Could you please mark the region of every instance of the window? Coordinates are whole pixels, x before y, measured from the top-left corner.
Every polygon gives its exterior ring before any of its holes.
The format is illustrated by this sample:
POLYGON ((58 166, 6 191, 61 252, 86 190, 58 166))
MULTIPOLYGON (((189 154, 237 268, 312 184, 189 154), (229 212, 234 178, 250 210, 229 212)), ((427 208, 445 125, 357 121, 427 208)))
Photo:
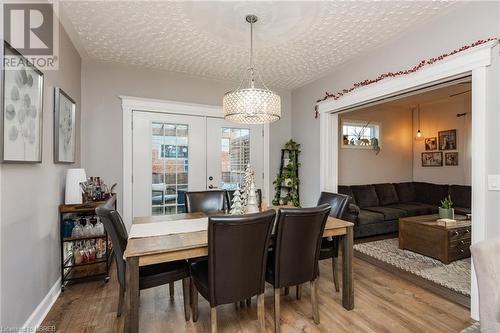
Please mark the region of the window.
POLYGON ((374 139, 378 140, 378 145, 381 146, 380 133, 380 125, 381 124, 367 121, 355 120, 342 120, 341 142, 343 148, 349 148, 372 149, 372 140, 374 139))
POLYGON ((221 144, 222 158, 222 174, 221 189, 233 190, 241 185, 243 178, 245 169, 248 163, 250 163, 250 129, 230 128, 222 128, 221 144))

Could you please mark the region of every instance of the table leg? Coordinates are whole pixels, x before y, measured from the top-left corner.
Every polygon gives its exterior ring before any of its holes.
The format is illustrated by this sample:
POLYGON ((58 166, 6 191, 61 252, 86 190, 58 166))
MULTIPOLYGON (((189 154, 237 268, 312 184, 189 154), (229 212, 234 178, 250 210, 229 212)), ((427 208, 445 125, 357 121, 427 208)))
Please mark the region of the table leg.
POLYGON ((127 259, 126 279, 127 309, 127 314, 125 320, 125 332, 130 333, 137 333, 139 330, 139 262, 139 257, 131 257, 127 259))
POLYGON ((346 235, 342 236, 342 262, 343 268, 342 272, 343 276, 342 283, 342 303, 344 308, 351 311, 354 307, 354 299, 353 276, 353 263, 352 265, 353 257, 353 227, 351 226, 346 228, 347 230, 346 235))

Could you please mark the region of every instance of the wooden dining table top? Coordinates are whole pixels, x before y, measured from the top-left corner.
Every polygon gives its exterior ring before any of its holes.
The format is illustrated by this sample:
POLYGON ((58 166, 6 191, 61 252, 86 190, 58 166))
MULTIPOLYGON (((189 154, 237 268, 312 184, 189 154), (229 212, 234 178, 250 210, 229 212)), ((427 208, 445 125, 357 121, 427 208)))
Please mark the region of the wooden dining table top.
MULTIPOLYGON (((207 230, 198 231, 157 236, 152 236, 140 238, 129 238, 124 255, 125 259, 133 257, 139 257, 139 266, 149 265, 154 263, 199 257, 204 256, 208 254, 208 234, 207 230)), ((189 213, 157 216, 135 217, 132 224, 139 224, 165 222, 186 219, 191 219, 207 217, 207 214, 199 212, 189 213)), ((352 227, 353 223, 332 217, 328 217, 325 227, 323 237, 339 236, 347 234, 347 228, 352 227)))

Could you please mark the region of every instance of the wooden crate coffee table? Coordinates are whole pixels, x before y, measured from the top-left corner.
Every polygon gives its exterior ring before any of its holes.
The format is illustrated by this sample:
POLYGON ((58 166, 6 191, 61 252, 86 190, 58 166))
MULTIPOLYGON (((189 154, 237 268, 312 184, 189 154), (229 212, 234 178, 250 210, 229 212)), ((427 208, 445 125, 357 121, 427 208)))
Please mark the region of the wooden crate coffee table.
POLYGON ((399 218, 399 249, 405 249, 425 255, 436 259, 446 264, 448 264, 453 261, 465 258, 470 257, 471 233, 471 221, 461 216, 456 216, 457 223, 451 226, 445 226, 437 224, 438 215, 429 215, 399 218))

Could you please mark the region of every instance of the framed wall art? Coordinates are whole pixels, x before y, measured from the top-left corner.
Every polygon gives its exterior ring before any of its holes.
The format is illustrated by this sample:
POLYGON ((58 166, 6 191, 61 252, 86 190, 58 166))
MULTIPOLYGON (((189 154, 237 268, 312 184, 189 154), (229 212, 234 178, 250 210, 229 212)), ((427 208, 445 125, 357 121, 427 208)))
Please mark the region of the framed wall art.
POLYGON ((452 129, 454 130, 439 131, 438 133, 439 141, 439 150, 456 150, 457 148, 457 140, 456 129, 452 129))
POLYGON ((21 163, 42 163, 43 107, 43 92, 44 78, 43 73, 34 66, 23 56, 5 41, 3 47, 4 55, 4 65, 2 69, 2 124, 1 128, 3 141, 1 154, 2 162, 21 163))
POLYGON ((73 99, 60 88, 57 86, 54 90, 54 163, 75 163, 76 137, 76 104, 73 99))
POLYGON ((458 152, 449 152, 445 153, 445 165, 448 166, 458 166, 458 152))
POLYGON ((437 150, 437 138, 435 137, 428 137, 430 138, 425 138, 425 149, 426 151, 437 150))
POLYGON ((439 167, 443 166, 443 153, 441 152, 422 152, 422 167, 439 167))

